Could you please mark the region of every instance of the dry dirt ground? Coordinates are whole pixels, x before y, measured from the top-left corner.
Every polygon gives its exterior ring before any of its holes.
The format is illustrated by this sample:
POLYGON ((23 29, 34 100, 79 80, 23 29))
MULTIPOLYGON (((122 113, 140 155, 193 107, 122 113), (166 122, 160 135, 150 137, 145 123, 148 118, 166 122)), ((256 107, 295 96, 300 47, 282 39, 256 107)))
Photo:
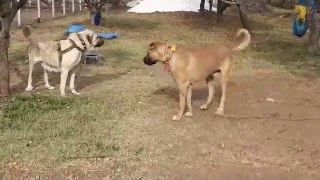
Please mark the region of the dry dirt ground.
MULTIPOLYGON (((193 98, 194 118, 185 118, 179 122, 171 122, 171 118, 178 110, 178 92, 174 83, 169 74, 162 72, 160 63, 151 68, 144 65, 142 59, 149 42, 156 40, 192 45, 197 44, 204 45, 212 43, 236 43, 225 34, 233 35, 236 29, 240 27, 237 17, 226 18, 222 24, 217 24, 209 17, 199 17, 194 14, 159 14, 145 15, 127 14, 123 12, 110 12, 106 17, 106 25, 95 30, 121 33, 121 40, 107 41, 104 48, 100 50, 106 59, 102 66, 87 66, 78 79, 78 86, 82 95, 74 99, 88 98, 91 103, 87 106, 99 109, 90 111, 84 124, 70 124, 74 126, 84 126, 94 119, 102 124, 97 124, 83 136, 84 140, 93 137, 113 142, 112 153, 97 151, 98 153, 71 151, 63 161, 57 160, 58 156, 69 151, 65 149, 56 154, 44 153, 50 148, 30 145, 31 150, 21 147, 15 153, 20 154, 0 153, 2 169, 0 179, 184 179, 217 179, 221 180, 240 179, 269 179, 312 180, 320 179, 320 143, 319 139, 320 117, 320 90, 318 57, 306 56, 302 48, 303 40, 298 40, 291 36, 291 18, 283 19, 275 15, 254 17, 253 43, 251 47, 236 57, 234 70, 229 81, 225 112, 226 118, 214 115, 220 95, 218 82, 216 99, 211 108, 204 112, 199 109, 200 105, 206 101, 207 91, 204 83, 196 84, 193 98), (106 108, 116 120, 109 131, 100 135, 109 119, 101 114, 106 108)), ((14 31, 11 58, 25 59, 26 43, 18 29, 14 31)), ((15 62, 21 70, 20 75, 12 72, 13 89, 14 93, 22 93, 26 85, 27 68, 25 63, 15 62)), ((57 90, 49 91, 43 88, 41 68, 36 76, 38 86, 34 95, 47 95, 58 98, 58 75, 50 76, 57 90)), ((56 30, 62 32, 67 23, 57 20, 52 23, 45 23, 34 28, 41 38, 47 36, 52 28, 58 26, 56 30)), ((8 127, 2 127, 3 141, 10 139, 9 135, 15 137, 14 131, 11 135, 8 127)), ((85 15, 79 15, 79 18, 72 17, 68 22, 86 24, 85 15)), ((62 141, 55 147, 68 146, 69 140, 62 141)), ((11 142, 1 144, 10 147, 19 142, 11 142)), ((58 118, 65 118, 63 112, 58 112, 58 118)), ((57 39, 60 35, 52 35, 49 39, 57 39)), ((47 140, 40 137, 39 144, 47 140)), ((11 148, 3 148, 2 151, 9 151, 11 148)))

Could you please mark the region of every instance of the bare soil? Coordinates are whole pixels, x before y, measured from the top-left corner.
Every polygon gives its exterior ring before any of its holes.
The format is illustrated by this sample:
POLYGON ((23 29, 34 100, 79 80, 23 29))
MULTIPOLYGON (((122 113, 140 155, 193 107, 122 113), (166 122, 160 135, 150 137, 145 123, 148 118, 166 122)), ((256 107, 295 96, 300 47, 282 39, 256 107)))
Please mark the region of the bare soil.
MULTIPOLYGON (((133 101, 135 111, 125 113, 125 119, 119 121, 119 136, 118 143, 122 151, 114 157, 79 157, 70 161, 68 166, 57 167, 53 164, 52 169, 44 168, 37 170, 14 163, 7 164, 0 175, 0 179, 113 179, 209 179, 229 180, 234 179, 250 179, 268 180, 272 179, 311 180, 320 179, 320 143, 319 139, 320 115, 320 84, 317 74, 313 73, 308 77, 293 75, 290 70, 278 70, 277 65, 253 67, 254 62, 245 63, 243 59, 258 50, 252 49, 244 55, 240 55, 236 60, 236 65, 228 84, 225 117, 214 115, 220 97, 219 88, 219 79, 217 79, 216 98, 211 108, 206 111, 200 111, 200 105, 205 102, 208 93, 204 83, 195 84, 193 97, 194 117, 190 118, 185 117, 179 122, 172 122, 171 117, 178 111, 178 91, 169 74, 162 72, 159 64, 152 67, 146 67, 142 62, 142 56, 134 59, 141 64, 137 69, 129 69, 123 72, 119 69, 120 78, 101 77, 93 83, 90 78, 102 72, 111 72, 112 68, 107 65, 100 67, 87 67, 87 71, 82 71, 78 81, 83 96, 92 97, 110 92, 116 96, 126 96, 128 103, 133 101)), ((21 78, 13 73, 13 81, 20 80, 15 92, 22 92, 26 84, 27 69, 23 65, 21 78)), ((147 34, 144 38, 138 28, 135 32, 126 31, 125 38, 145 39, 146 43, 156 38, 152 35, 147 34)), ((163 18, 169 23, 176 24, 164 14, 163 18)), ((216 36, 226 36, 217 29, 216 36)), ((58 76, 54 76, 54 82, 59 82, 58 76)), ((179 30, 176 34, 175 40, 179 39, 179 30)), ((105 49, 112 56, 111 49, 105 49)), ((142 19, 151 18, 143 15, 142 19)), ((57 89, 52 93, 59 93, 57 89)), ((121 104, 116 106, 121 109, 121 104)))

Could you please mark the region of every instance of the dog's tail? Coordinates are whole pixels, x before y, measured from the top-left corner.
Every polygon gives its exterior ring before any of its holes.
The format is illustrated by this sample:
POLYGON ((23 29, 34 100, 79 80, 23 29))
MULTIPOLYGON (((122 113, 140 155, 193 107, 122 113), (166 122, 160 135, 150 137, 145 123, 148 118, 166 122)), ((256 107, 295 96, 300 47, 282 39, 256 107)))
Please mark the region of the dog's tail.
POLYGON ((237 52, 241 51, 249 46, 249 45, 251 41, 251 36, 248 30, 244 29, 240 29, 236 34, 236 37, 239 37, 243 35, 244 36, 244 40, 237 46, 232 49, 232 50, 237 52))
POLYGON ((22 29, 22 31, 24 35, 25 38, 29 41, 31 45, 36 46, 37 46, 37 42, 31 37, 31 30, 29 26, 24 26, 22 29))

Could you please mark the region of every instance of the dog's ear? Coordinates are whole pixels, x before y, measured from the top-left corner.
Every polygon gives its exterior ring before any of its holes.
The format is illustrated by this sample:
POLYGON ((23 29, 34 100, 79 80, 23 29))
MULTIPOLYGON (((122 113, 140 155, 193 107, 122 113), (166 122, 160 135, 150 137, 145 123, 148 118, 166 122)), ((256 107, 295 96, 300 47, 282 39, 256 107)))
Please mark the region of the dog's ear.
POLYGON ((149 48, 149 50, 157 49, 156 48, 156 44, 157 43, 154 42, 150 43, 149 48))
POLYGON ((91 44, 93 43, 93 35, 89 36, 91 35, 86 35, 86 38, 90 45, 91 44))

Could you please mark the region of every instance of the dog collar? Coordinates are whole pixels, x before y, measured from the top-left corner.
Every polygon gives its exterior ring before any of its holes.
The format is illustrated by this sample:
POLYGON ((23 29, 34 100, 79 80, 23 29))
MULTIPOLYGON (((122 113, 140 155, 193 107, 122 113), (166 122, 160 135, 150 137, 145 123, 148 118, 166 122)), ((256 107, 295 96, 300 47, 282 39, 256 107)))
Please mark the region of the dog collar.
POLYGON ((176 45, 172 45, 170 49, 171 51, 170 55, 169 56, 165 56, 163 62, 167 64, 167 62, 168 64, 171 58, 173 53, 176 52, 176 45))

